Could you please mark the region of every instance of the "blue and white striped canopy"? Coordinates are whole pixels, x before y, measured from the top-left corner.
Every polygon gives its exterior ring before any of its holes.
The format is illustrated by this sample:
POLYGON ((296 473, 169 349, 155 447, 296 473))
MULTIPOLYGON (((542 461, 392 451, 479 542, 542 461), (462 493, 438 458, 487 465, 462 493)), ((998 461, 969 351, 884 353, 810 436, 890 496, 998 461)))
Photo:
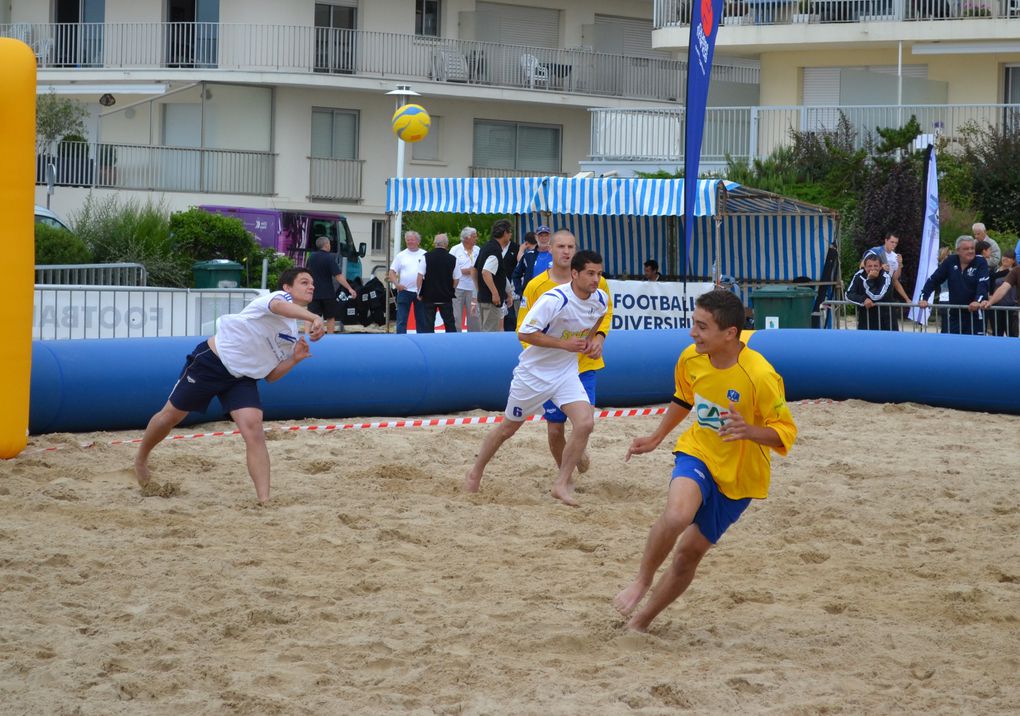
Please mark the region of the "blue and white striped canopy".
MULTIPOLYGON (((680 216, 683 212, 683 179, 526 177, 520 178, 406 178, 389 180, 387 191, 387 212, 422 211, 457 213, 523 214, 533 212, 603 216, 680 216)), ((715 214, 717 187, 721 180, 699 180, 694 216, 711 216, 715 214)), ((724 181, 727 190, 732 190, 740 185, 724 181)))

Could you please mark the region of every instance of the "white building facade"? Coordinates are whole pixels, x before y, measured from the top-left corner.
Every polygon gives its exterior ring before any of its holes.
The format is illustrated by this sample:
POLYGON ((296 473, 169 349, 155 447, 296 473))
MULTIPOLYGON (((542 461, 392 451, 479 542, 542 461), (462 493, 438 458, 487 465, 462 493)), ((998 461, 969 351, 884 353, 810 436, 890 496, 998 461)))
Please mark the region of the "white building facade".
MULTIPOLYGON (((72 217, 89 193, 158 198, 175 210, 202 204, 335 211, 347 215, 356 241, 370 245, 369 268, 385 259, 385 181, 396 173, 397 143, 390 128, 397 86, 410 87, 434 119, 428 139, 406 147, 404 176, 503 176, 573 174, 588 157, 591 145, 590 108, 633 109, 674 106, 682 99, 683 64, 671 51, 652 48, 652 0, 555 0, 547 5, 527 1, 435 0, 67 0, 13 0, 0 9, 0 35, 24 40, 37 54, 39 91, 65 94, 87 103, 91 114, 85 143, 41 149, 57 164, 57 184, 50 206, 72 217)), ((731 69, 744 96, 757 96, 755 64, 737 61, 731 69)), ((40 161, 36 202, 46 203, 45 171, 40 161)))

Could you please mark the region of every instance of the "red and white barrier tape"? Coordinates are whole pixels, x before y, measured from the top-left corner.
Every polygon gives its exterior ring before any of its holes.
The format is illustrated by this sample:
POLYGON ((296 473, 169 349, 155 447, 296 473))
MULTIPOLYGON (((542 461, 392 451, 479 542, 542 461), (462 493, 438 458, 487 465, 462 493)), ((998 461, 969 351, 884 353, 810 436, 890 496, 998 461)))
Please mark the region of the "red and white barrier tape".
MULTIPOLYGON (((393 420, 357 423, 343 423, 319 425, 265 426, 265 432, 326 432, 383 428, 419 428, 495 424, 504 421, 504 415, 489 415, 456 418, 450 417, 393 420)), ((593 416, 597 419, 657 416, 666 413, 667 407, 597 410, 593 416)), ((217 431, 169 436, 163 440, 169 442, 209 437, 226 437, 240 435, 240 431, 235 429, 230 431, 217 431)), ((115 440, 100 444, 109 445, 127 445, 141 443, 141 437, 127 440, 115 440)), ((64 445, 24 451, 22 455, 60 450, 70 446, 64 445)), ((838 401, 828 399, 796 401, 801 404, 833 403, 838 401)), ((524 420, 532 422, 541 420, 542 415, 532 415, 524 420)), ((78 444, 83 448, 94 447, 97 442, 78 444)))

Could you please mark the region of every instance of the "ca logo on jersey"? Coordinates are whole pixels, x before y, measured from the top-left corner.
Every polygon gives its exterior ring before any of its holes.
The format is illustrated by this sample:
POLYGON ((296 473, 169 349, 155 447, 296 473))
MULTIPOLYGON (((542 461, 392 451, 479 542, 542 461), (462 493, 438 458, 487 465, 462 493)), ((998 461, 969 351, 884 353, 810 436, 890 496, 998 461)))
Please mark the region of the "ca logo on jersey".
POLYGON ((695 415, 699 425, 710 430, 718 431, 725 422, 721 415, 729 409, 718 405, 695 393, 694 406, 695 415))

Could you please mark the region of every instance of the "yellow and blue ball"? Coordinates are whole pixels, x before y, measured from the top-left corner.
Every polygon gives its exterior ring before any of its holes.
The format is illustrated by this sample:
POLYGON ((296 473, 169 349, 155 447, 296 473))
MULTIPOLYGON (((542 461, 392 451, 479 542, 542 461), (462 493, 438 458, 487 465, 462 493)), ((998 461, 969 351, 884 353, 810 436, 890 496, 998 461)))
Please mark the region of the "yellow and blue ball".
POLYGON ((427 136, 431 123, 431 119, 428 113, 422 106, 415 104, 406 104, 397 109, 392 118, 392 128, 395 135, 405 142, 412 143, 420 141, 427 136))

